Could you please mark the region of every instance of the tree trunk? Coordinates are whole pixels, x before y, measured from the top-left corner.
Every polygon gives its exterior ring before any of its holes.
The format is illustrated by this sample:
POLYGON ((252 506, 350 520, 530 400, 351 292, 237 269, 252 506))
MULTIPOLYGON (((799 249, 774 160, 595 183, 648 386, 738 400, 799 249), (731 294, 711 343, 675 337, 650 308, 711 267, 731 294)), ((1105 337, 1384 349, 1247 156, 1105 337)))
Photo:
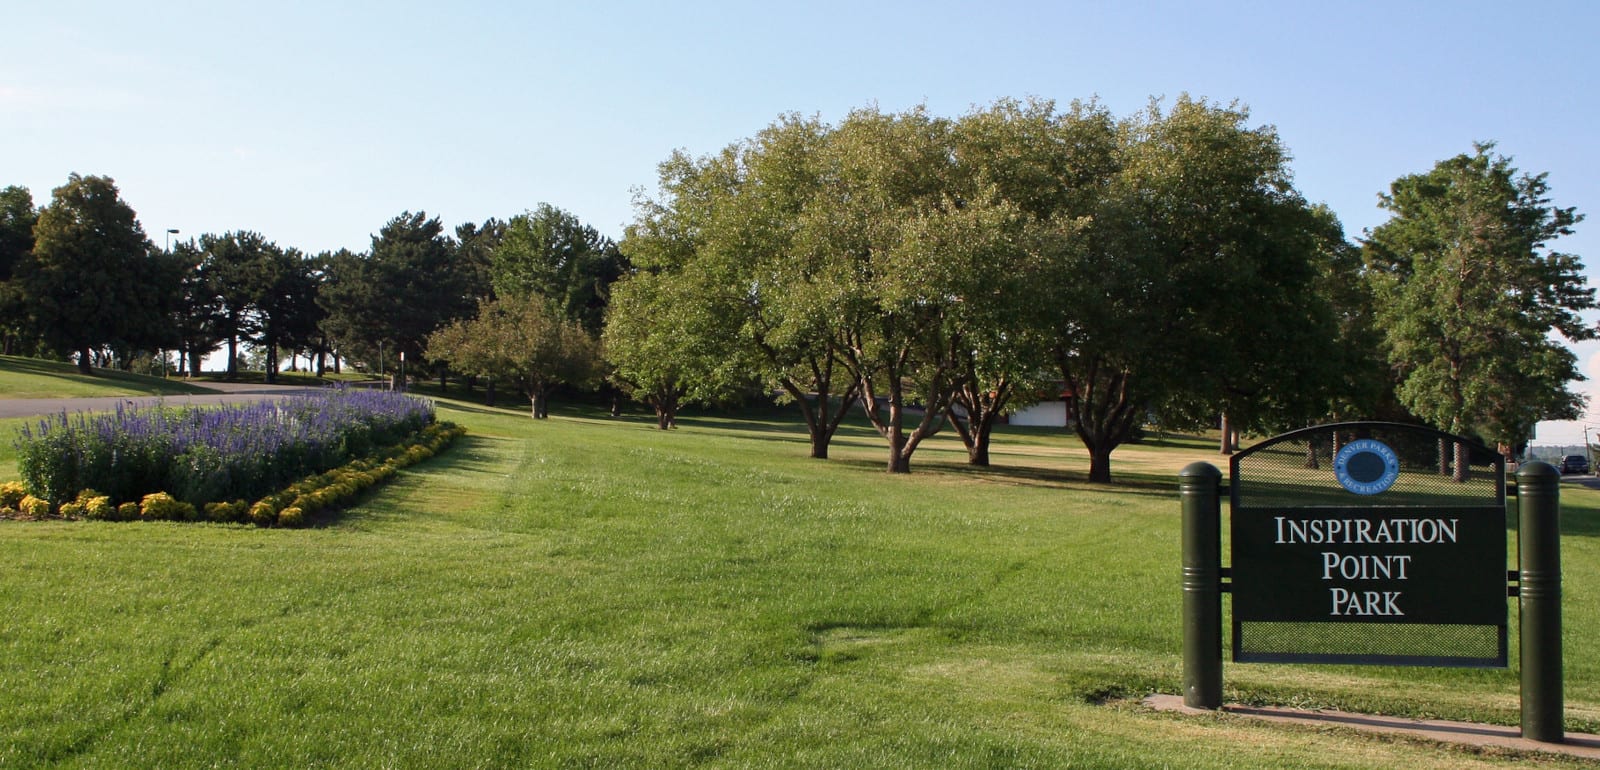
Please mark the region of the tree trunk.
POLYGON ((1469 454, 1467 444, 1460 442, 1454 442, 1454 468, 1453 481, 1458 482, 1464 482, 1468 480, 1470 465, 1469 454))
POLYGON ((93 369, 91 355, 87 346, 79 348, 78 355, 78 370, 80 374, 93 376, 93 369))
POLYGON ((1014 383, 1003 376, 986 389, 969 361, 964 383, 946 407, 946 417, 957 433, 968 453, 968 465, 986 467, 990 465, 990 447, 992 432, 1015 389, 1014 383), (957 418, 956 411, 958 405, 965 413, 965 422, 957 418))
POLYGON ((547 392, 542 389, 531 392, 532 418, 536 420, 546 419, 548 417, 547 406, 547 392))
POLYGON ((1111 483, 1111 461, 1112 447, 1106 446, 1096 446, 1090 448, 1090 454, 1091 462, 1089 474, 1089 481, 1093 483, 1111 483))
POLYGON ((810 458, 824 460, 828 459, 829 447, 831 443, 831 436, 824 432, 813 430, 810 434, 810 458))
POLYGON ((276 342, 269 338, 266 342, 265 381, 270 384, 277 383, 277 372, 279 363, 276 342))
POLYGON ((903 407, 901 401, 902 394, 900 385, 897 379, 890 383, 890 395, 888 429, 889 455, 886 469, 888 473, 910 473, 909 458, 904 453, 906 441, 903 428, 903 407))
POLYGON ((490 407, 494 407, 496 398, 495 381, 493 378, 487 378, 485 385, 485 390, 486 406, 490 407))
POLYGON ((447 384, 448 370, 442 367, 441 368, 439 375, 440 390, 442 394, 447 392, 447 384))
POLYGON ((647 400, 653 408, 657 416, 659 430, 676 429, 676 413, 680 405, 681 394, 670 388, 661 387, 654 391, 647 400))
POLYGON ((1071 397, 1067 401, 1068 418, 1091 457, 1089 480, 1095 483, 1111 483, 1110 461, 1112 452, 1126 440, 1140 423, 1145 411, 1141 403, 1133 399, 1129 386, 1130 374, 1122 367, 1099 358, 1078 359, 1058 353, 1058 360, 1071 397))
POLYGON ((320 350, 316 351, 316 361, 315 366, 316 376, 320 378, 325 375, 325 352, 320 350))
POLYGON ((238 359, 237 354, 238 340, 237 335, 232 334, 228 336, 227 353, 227 363, 225 378, 230 381, 237 379, 238 367, 238 359))
POLYGON ((1229 456, 1233 454, 1235 447, 1235 443, 1233 439, 1233 430, 1231 422, 1226 412, 1221 414, 1221 439, 1220 454, 1224 456, 1229 456))
POLYGON ((974 443, 968 450, 968 465, 986 467, 990 465, 990 431, 985 425, 974 435, 974 443))

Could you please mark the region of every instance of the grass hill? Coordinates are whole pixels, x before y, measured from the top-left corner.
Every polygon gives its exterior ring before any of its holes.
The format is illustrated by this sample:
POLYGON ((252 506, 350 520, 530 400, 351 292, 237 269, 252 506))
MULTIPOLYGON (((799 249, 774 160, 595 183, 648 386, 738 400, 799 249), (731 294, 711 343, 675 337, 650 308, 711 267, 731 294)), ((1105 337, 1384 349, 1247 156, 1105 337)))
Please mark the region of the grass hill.
POLYGON ((81 375, 74 364, 13 356, 0 356, 0 398, 65 398, 107 396, 146 396, 208 393, 209 389, 177 379, 164 379, 99 368, 93 376, 81 375))
MULTIPOLYGON (((1148 712, 1135 703, 1146 692, 1180 692, 1180 582, 1176 472, 1194 459, 1218 460, 1209 441, 1152 442, 1117 452, 1114 487, 1086 483, 1087 454, 1061 432, 1003 428, 992 469, 967 469, 955 441, 937 437, 920 450, 908 477, 882 474, 882 442, 860 424, 843 428, 829 462, 807 460, 804 428, 785 416, 687 416, 669 433, 642 417, 611 419, 598 410, 568 409, 536 423, 522 411, 440 401, 440 414, 472 430, 456 447, 313 530, 263 530, 229 524, 0 522, 0 607, 0 765, 122 765, 736 767, 1511 767, 1528 758, 1327 730, 1284 729, 1229 716, 1185 717, 1148 712)), ((1517 724, 1517 671, 1227 664, 1227 699, 1517 724)), ((1600 622, 1592 611, 1600 583, 1600 492, 1565 488, 1568 728, 1600 726, 1600 622)))

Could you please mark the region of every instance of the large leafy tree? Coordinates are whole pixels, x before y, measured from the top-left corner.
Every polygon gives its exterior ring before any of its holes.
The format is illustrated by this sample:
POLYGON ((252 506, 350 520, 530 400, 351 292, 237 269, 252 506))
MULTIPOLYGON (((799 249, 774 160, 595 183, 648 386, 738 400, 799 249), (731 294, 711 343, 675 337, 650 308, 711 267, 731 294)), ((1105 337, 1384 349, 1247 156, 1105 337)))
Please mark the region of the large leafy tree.
POLYGON ((238 374, 239 344, 255 339, 262 327, 259 309, 262 298, 270 292, 277 268, 276 259, 283 251, 257 232, 240 231, 217 235, 207 234, 200 237, 200 247, 205 255, 201 270, 204 275, 197 282, 200 289, 215 291, 214 331, 219 340, 225 341, 227 354, 226 377, 233 380, 238 374))
POLYGON ((160 342, 171 300, 153 283, 173 273, 159 262, 159 253, 148 240, 132 208, 123 202, 112 178, 72 174, 66 184, 53 190, 51 203, 38 215, 32 257, 19 269, 32 322, 50 346, 60 352, 77 354, 80 372, 92 374, 91 351, 108 345, 155 348, 160 342))
POLYGON ((818 301, 819 263, 801 240, 803 214, 820 193, 828 129, 815 120, 786 115, 752 139, 697 160, 678 152, 660 166, 660 197, 638 200, 639 219, 629 232, 625 248, 634 262, 671 280, 695 286, 702 297, 727 312, 708 316, 694 332, 734 343, 747 366, 801 410, 810 434, 811 457, 825 459, 832 436, 852 405, 859 385, 837 362, 831 328, 835 318, 831 308, 818 301))
POLYGON ((564 384, 584 386, 598 378, 600 358, 597 340, 577 322, 569 319, 551 302, 533 293, 482 302, 474 319, 455 321, 429 335, 426 352, 431 360, 447 362, 456 371, 509 383, 521 390, 529 400, 533 419, 548 418, 548 397, 552 388, 564 384))
POLYGON ((206 254, 195 240, 174 243, 171 256, 180 270, 179 285, 179 300, 171 317, 171 322, 177 334, 180 357, 179 369, 188 369, 195 377, 200 375, 204 358, 217 349, 226 338, 222 333, 222 304, 220 288, 216 284, 216 275, 207 267, 206 254))
MULTIPOLYGON (((988 109, 971 112, 955 123, 954 149, 965 188, 990 191, 1012 204, 1034 234, 1031 246, 1039 254, 1080 247, 1084 228, 1114 165, 1117 138, 1114 118, 1096 102, 1074 102, 1064 112, 1047 100, 1001 100, 988 109)), ((958 361, 964 372, 951 404, 952 424, 967 449, 969 464, 989 465, 990 433, 1003 415, 1060 389, 1049 353, 1050 294, 1035 263, 1002 262, 974 264, 971 269, 989 274, 980 281, 989 293, 983 300, 960 305, 968 317, 965 345, 958 350, 958 361)))
POLYGON ((1285 151, 1271 127, 1249 127, 1245 110, 1180 98, 1169 111, 1155 106, 1121 124, 1119 146, 1093 210, 1087 247, 1064 248, 1054 254, 1057 362, 1069 392, 1068 417, 1091 455, 1090 480, 1109 482, 1111 452, 1130 439, 1153 413, 1175 427, 1208 424, 1221 409, 1245 424, 1287 420, 1290 413, 1307 414, 1326 400, 1313 397, 1325 383, 1303 368, 1323 358, 1321 347, 1336 337, 1318 289, 1318 261, 1326 254, 1325 225, 1292 188, 1285 151))
POLYGON ((371 360, 385 354, 391 361, 404 353, 409 361, 421 363, 428 335, 447 322, 471 315, 477 298, 474 294, 474 270, 462 260, 454 242, 445 235, 440 221, 421 212, 407 212, 389 221, 373 238, 369 253, 340 252, 329 263, 326 281, 316 300, 327 313, 324 325, 341 349, 371 360))
POLYGON ((259 329, 257 341, 266 354, 266 379, 274 383, 279 365, 278 352, 280 348, 296 350, 316 343, 320 323, 325 314, 315 301, 320 284, 315 271, 316 263, 296 249, 282 249, 275 246, 266 251, 261 286, 255 304, 259 329))
POLYGON ((516 216, 506 223, 491 251, 491 274, 496 295, 503 296, 537 294, 556 304, 564 315, 596 334, 602 328, 610 285, 624 273, 625 263, 616 245, 570 213, 548 204, 541 204, 535 209, 516 216))
MULTIPOLYGON (((1010 308, 1034 306, 1028 298, 1040 284, 1031 262, 1036 249, 1034 223, 1022 210, 962 164, 953 123, 916 109, 896 115, 860 109, 828 132, 817 153, 814 197, 801 205, 795 218, 790 273, 804 278, 776 284, 801 329, 827 340, 821 347, 848 375, 871 423, 888 444, 887 471, 908 472, 912 456, 923 441, 944 427, 951 402, 975 374, 974 355, 982 355, 986 369, 1004 336, 995 325, 1018 321, 1010 308)), ((974 446, 983 455, 985 442, 974 446)))
POLYGON ((636 400, 648 404, 655 412, 659 429, 675 428, 678 410, 687 403, 712 403, 730 398, 745 382, 750 369, 736 344, 728 336, 706 333, 708 329, 720 328, 732 309, 716 301, 720 295, 707 287, 664 272, 637 270, 615 283, 601 340, 611 379, 636 400))
POLYGON ((1594 339, 1598 330, 1584 322, 1578 313, 1596 307, 1594 290, 1586 286, 1579 257, 1549 250, 1550 242, 1570 232, 1583 217, 1573 209, 1550 205, 1546 175, 1520 174, 1507 157, 1493 153, 1493 144, 1478 144, 1473 152, 1441 161, 1430 171, 1398 178, 1380 201, 1393 218, 1370 232, 1364 250, 1369 275, 1379 300, 1378 320, 1384 331, 1389 359, 1399 379, 1396 395, 1410 411, 1446 431, 1468 433, 1513 447, 1526 442, 1536 421, 1578 418, 1584 402, 1567 384, 1581 378, 1572 353, 1549 336, 1554 331, 1571 340, 1594 339))
POLYGON ((0 334, 3 338, 3 353, 15 354, 20 350, 22 338, 30 335, 26 325, 26 307, 22 289, 14 279, 17 270, 31 259, 34 245, 34 228, 39 215, 28 188, 9 186, 0 191, 0 334))

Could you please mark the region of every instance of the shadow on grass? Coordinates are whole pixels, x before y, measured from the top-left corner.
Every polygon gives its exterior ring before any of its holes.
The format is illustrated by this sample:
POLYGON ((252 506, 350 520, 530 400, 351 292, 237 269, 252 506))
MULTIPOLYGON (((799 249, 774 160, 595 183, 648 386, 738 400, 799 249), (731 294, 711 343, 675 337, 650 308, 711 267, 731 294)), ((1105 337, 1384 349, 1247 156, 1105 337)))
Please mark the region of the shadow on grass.
MULTIPOLYGON (((1143 496, 1177 499, 1177 478, 1151 474, 1128 473, 1114 474, 1112 483, 1106 484, 1090 482, 1086 471, 1023 465, 1001 465, 975 466, 959 461, 928 459, 921 461, 913 457, 909 476, 913 478, 920 474, 935 474, 950 480, 973 480, 1013 486, 1059 490, 1063 492, 1112 492, 1143 496)), ((887 459, 877 460, 853 457, 832 459, 826 462, 886 475, 887 459)))

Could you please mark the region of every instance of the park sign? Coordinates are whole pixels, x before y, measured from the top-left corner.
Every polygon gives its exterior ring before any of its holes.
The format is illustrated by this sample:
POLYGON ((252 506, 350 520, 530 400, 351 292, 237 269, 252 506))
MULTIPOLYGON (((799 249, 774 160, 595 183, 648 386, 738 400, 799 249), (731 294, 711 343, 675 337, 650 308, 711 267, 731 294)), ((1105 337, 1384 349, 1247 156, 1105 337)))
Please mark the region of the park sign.
POLYGON ((1507 666, 1506 482, 1503 456, 1477 442, 1423 427, 1392 423, 1343 423, 1305 429, 1278 436, 1239 452, 1231 459, 1231 512, 1233 655, 1235 662, 1336 663, 1482 667, 1507 666))

